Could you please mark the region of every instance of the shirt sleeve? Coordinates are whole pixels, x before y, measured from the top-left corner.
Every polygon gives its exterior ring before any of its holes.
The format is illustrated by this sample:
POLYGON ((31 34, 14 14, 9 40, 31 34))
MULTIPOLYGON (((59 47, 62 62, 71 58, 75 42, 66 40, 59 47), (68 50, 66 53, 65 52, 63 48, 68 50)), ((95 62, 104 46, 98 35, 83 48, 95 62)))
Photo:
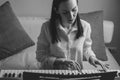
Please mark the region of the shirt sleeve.
POLYGON ((42 68, 46 69, 44 68, 48 69, 49 67, 50 69, 53 68, 53 64, 56 58, 57 57, 54 57, 50 55, 50 43, 49 39, 50 41, 50 36, 48 34, 48 27, 49 26, 45 25, 45 22, 42 26, 40 36, 39 34, 37 45, 36 55, 36 59, 41 63, 42 68))
POLYGON ((87 23, 86 26, 87 27, 86 30, 87 28, 85 40, 84 44, 83 51, 84 54, 83 54, 86 58, 88 61, 90 56, 96 57, 96 56, 93 51, 91 47, 92 43, 91 36, 91 27, 89 23, 87 23))

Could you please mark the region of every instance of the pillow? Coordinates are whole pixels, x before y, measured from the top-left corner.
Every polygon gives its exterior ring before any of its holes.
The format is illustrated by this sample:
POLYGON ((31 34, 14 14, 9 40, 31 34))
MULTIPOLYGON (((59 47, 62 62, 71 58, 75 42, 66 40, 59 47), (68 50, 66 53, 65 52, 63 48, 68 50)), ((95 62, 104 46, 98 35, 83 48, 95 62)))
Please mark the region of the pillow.
POLYGON ((20 23, 12 9, 11 5, 9 1, 7 1, 2 5, 0 7, 0 60, 8 57, 13 55, 14 54, 18 53, 20 51, 31 46, 35 44, 28 35, 23 28, 20 23))
POLYGON ((93 43, 92 44, 92 48, 94 52, 95 53, 97 58, 103 61, 106 61, 107 60, 107 56, 105 50, 104 38, 103 33, 103 11, 101 10, 99 11, 97 11, 85 13, 80 13, 80 18, 90 23, 92 32, 91 34, 91 38, 93 43))

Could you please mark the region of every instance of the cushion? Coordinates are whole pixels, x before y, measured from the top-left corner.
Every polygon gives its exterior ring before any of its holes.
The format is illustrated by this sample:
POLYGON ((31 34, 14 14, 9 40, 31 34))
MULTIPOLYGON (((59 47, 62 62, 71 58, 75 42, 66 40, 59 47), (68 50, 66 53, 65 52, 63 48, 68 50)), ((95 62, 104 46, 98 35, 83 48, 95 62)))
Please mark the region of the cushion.
POLYGON ((97 11, 85 13, 80 13, 80 18, 90 23, 92 32, 91 34, 91 38, 93 42, 92 44, 92 48, 94 52, 95 53, 97 58, 103 61, 106 61, 107 60, 107 56, 105 50, 104 38, 103 33, 103 11, 101 10, 99 11, 97 11))
POLYGON ((37 43, 37 39, 41 31, 41 27, 44 22, 48 20, 43 17, 27 17, 21 16, 23 17, 18 17, 19 20, 21 24, 24 28, 24 29, 34 42, 37 43))
POLYGON ((19 52, 26 48, 30 47, 30 46, 34 45, 34 43, 25 31, 23 27, 21 25, 15 14, 12 9, 11 5, 9 1, 7 1, 2 5, 0 7, 0 60, 10 56, 19 52))

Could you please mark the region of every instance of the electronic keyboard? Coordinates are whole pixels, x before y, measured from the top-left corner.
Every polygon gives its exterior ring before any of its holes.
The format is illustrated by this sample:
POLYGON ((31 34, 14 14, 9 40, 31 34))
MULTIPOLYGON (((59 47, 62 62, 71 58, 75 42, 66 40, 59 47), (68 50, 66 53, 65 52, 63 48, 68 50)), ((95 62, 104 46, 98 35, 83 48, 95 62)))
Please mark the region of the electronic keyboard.
POLYGON ((120 75, 120 70, 107 70, 106 72, 101 70, 83 70, 80 72, 76 70, 1 70, 0 73, 0 80, 44 80, 42 79, 49 80, 58 80, 65 79, 70 80, 68 79, 72 80, 70 79, 75 80, 88 80, 93 79, 108 80, 114 80, 114 79, 119 77, 120 75))

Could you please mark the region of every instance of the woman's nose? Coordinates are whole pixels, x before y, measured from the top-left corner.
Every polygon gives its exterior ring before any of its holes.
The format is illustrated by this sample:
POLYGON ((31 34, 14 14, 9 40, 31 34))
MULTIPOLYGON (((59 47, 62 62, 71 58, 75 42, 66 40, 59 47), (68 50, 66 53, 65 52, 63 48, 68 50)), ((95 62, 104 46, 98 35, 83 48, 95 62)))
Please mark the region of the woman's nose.
POLYGON ((71 20, 72 20, 74 16, 73 12, 69 12, 69 14, 68 19, 71 20))

